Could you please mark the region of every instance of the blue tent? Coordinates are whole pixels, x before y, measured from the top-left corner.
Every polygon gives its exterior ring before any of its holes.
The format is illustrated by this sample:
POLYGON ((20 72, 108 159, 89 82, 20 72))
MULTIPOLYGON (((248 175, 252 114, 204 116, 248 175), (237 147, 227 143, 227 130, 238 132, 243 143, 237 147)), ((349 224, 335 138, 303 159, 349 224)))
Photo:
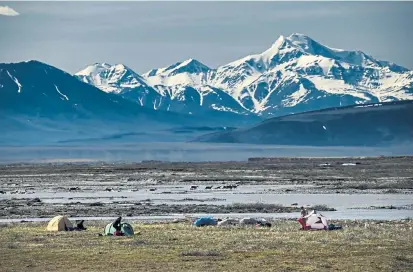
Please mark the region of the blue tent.
POLYGON ((193 225, 198 227, 205 226, 213 226, 217 225, 217 221, 214 219, 210 217, 199 217, 193 224, 193 225))

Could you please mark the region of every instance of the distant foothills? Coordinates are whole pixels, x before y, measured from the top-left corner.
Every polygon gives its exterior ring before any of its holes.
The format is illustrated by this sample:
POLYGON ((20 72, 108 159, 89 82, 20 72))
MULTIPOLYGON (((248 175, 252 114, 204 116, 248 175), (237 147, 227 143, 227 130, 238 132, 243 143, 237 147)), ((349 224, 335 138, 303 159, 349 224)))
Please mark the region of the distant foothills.
POLYGON ((95 63, 72 75, 52 66, 36 61, 5 64, 0 64, 0 125, 7 130, 0 137, 0 144, 45 144, 84 139, 123 139, 130 137, 135 141, 184 141, 188 140, 243 143, 274 144, 341 145, 378 145, 408 142, 413 129, 411 124, 413 92, 413 72, 393 63, 376 59, 360 51, 351 51, 329 48, 302 34, 293 34, 287 37, 280 36, 268 50, 213 69, 194 59, 185 60, 163 68, 153 69, 141 75, 122 64, 95 63), (213 135, 199 136, 206 131, 213 131, 213 135), (330 116, 342 114, 341 118, 326 118, 330 116), (360 107, 367 104, 374 105, 370 107, 360 107), (292 114, 288 117, 279 117, 292 114))

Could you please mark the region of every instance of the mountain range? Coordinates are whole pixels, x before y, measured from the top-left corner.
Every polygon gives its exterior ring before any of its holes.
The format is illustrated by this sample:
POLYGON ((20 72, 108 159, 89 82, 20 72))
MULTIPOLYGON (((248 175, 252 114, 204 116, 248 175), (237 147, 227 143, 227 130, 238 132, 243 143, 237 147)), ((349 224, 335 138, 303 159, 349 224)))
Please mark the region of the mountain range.
POLYGON ((327 47, 302 34, 293 34, 287 37, 280 36, 269 49, 261 53, 245 57, 214 69, 209 67, 194 59, 189 59, 163 68, 153 69, 141 75, 122 64, 112 65, 105 63, 95 63, 74 74, 82 81, 92 85, 106 92, 120 95, 141 105, 152 109, 199 115, 214 112, 230 112, 241 116, 252 115, 268 117, 348 105, 413 99, 413 72, 391 62, 378 60, 360 51, 349 51, 327 47))
POLYGON ((167 140, 172 141, 189 139, 184 135, 191 135, 198 130, 203 133, 216 129, 225 129, 226 125, 235 123, 223 116, 219 119, 210 117, 184 115, 173 112, 159 111, 138 105, 115 94, 104 92, 93 86, 82 82, 72 75, 54 67, 38 61, 29 61, 20 63, 0 64, 0 126, 5 133, 0 133, 0 144, 26 144, 31 143, 36 144, 105 138, 106 139, 120 139, 133 136, 138 141, 146 141, 167 140))
MULTIPOLYGON (((188 141, 207 132, 240 132, 235 128, 244 127, 249 128, 267 118, 320 110, 325 108, 391 101, 413 100, 413 71, 389 62, 377 60, 361 51, 346 51, 327 47, 302 34, 294 34, 287 37, 280 36, 271 47, 262 53, 249 56, 214 69, 210 68, 194 59, 179 62, 164 68, 153 69, 141 75, 122 64, 95 63, 73 75, 39 61, 31 61, 16 63, 0 63, 0 126, 6 133, 0 133, 0 145, 18 144, 38 144, 105 141, 188 141)), ((277 122, 271 122, 276 129, 288 129, 277 122)), ((350 126, 352 122, 347 120, 343 125, 350 126)), ((392 118, 402 118, 397 114, 393 114, 392 118)))

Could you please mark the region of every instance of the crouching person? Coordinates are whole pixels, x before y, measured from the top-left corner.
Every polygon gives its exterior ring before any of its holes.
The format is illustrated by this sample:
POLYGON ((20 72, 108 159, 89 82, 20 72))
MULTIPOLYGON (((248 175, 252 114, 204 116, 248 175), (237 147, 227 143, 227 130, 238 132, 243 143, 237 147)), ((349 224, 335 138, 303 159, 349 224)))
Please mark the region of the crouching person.
POLYGON ((104 234, 102 235, 115 236, 130 236, 134 235, 134 231, 132 226, 126 222, 122 222, 122 217, 118 217, 114 222, 107 224, 104 230, 104 234))
POLYGON ((75 227, 71 230, 76 231, 83 231, 87 229, 83 224, 84 224, 84 220, 77 220, 76 223, 76 227, 75 227))
POLYGON ((113 234, 115 236, 124 236, 124 233, 122 232, 121 225, 121 221, 122 217, 118 217, 113 223, 112 226, 113 226, 115 230, 113 234))

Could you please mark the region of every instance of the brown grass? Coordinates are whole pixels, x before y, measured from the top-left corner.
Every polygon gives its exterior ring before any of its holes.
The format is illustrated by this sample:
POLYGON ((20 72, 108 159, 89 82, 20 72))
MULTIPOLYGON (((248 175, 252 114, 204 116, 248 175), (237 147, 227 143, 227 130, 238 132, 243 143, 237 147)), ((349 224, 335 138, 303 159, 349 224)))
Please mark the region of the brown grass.
POLYGON ((83 232, 67 232, 51 233, 45 231, 45 224, 33 223, 14 224, 1 228, 0 245, 1 271, 163 271, 412 271, 413 263, 413 220, 405 220, 394 222, 361 222, 345 221, 339 222, 346 228, 336 231, 299 231, 297 222, 285 221, 276 221, 271 229, 265 228, 244 228, 240 227, 224 228, 214 227, 198 228, 183 224, 133 224, 135 230, 141 233, 132 237, 103 237, 96 235, 103 230, 104 223, 87 222, 88 230, 83 232))

